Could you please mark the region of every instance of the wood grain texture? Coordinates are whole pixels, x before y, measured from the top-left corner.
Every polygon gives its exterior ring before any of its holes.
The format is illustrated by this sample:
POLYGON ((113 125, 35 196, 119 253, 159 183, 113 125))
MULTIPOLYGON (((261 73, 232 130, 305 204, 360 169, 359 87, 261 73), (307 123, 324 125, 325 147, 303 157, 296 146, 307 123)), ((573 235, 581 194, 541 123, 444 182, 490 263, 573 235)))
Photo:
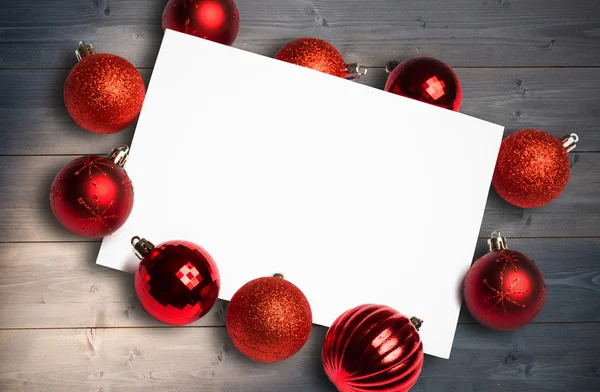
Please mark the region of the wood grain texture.
MULTIPOLYGON (((600 68, 584 69, 456 69, 462 82, 464 98, 461 112, 505 126, 507 135, 519 129, 532 128, 543 129, 558 137, 566 133, 577 132, 581 139, 576 151, 600 151, 600 108, 598 97, 600 86, 600 68)), ((134 126, 123 132, 111 135, 98 135, 82 130, 69 117, 63 102, 63 84, 69 70, 0 70, 4 94, 0 95, 0 155, 39 154, 63 154, 106 153, 119 144, 131 142, 134 126)), ((383 69, 373 68, 360 82, 383 90, 387 75, 383 69)), ((147 84, 152 70, 140 70, 147 84)))
MULTIPOLYGON (((502 230, 510 237, 553 237, 600 236, 600 179, 600 154, 594 153, 571 154, 573 166, 569 183, 561 195, 550 204, 536 209, 524 209, 515 207, 502 200, 492 188, 490 191, 481 229, 480 236, 487 237, 494 230, 502 230)), ((52 214, 49 204, 49 190, 56 173, 74 157, 71 156, 0 156, 0 189, 0 241, 9 242, 54 241, 84 241, 85 239, 71 234, 61 227, 52 214)), ((133 184, 135 190, 135 178, 133 184)))
MULTIPOLYGON (((4 392, 68 392, 193 391, 227 392, 240 391, 272 392, 279 391, 335 391, 322 369, 320 352, 325 332, 324 327, 314 327, 308 342, 300 352, 288 360, 274 364, 255 363, 242 356, 232 345, 224 328, 155 328, 0 331, 0 383, 4 392), (53 353, 51 360, 47 353, 53 353)), ((410 392, 439 391, 451 392, 478 391, 560 391, 597 392, 600 387, 600 324, 566 325, 538 324, 510 333, 494 333, 475 325, 458 327, 451 360, 444 360, 427 356, 420 379, 410 392)))
MULTIPOLYGON (((548 206, 531 210, 511 207, 491 190, 480 234, 483 238, 498 228, 509 237, 509 247, 530 255, 542 267, 548 287, 547 303, 533 324, 514 332, 497 333, 475 324, 463 305, 450 361, 427 356, 420 380, 410 392, 573 391, 600 391, 600 104, 600 8, 597 0, 439 0, 417 1, 379 0, 236 0, 241 16, 241 28, 235 47, 272 57, 287 41, 303 36, 322 37, 336 46, 348 62, 359 62, 372 68, 360 82, 382 89, 387 75, 381 68, 389 59, 401 60, 421 55, 436 56, 455 67, 465 91, 461 112, 506 126, 506 135, 523 128, 541 128, 557 136, 576 131, 582 139, 572 157, 572 177, 564 193, 548 206)), ((133 286, 133 276, 94 265, 100 244, 72 236, 58 225, 49 209, 48 192, 55 173, 74 156, 89 153, 104 154, 117 145, 131 142, 134 126, 117 135, 95 135, 79 129, 64 110, 62 87, 68 71, 75 63, 74 51, 80 39, 93 43, 98 51, 122 55, 140 68, 145 82, 149 80, 162 37, 161 16, 166 0, 10 0, 0 3, 0 263, 0 392, 118 392, 207 391, 303 392, 334 391, 321 368, 320 354, 325 328, 315 326, 308 344, 294 357, 279 364, 259 364, 242 357, 231 344, 223 327, 227 303, 220 300, 207 316, 190 327, 169 328, 153 320, 138 305, 133 286)), ((486 253, 485 240, 479 240, 474 259, 486 253)))
MULTIPOLYGON (((598 102, 598 92, 600 88, 600 68, 567 69, 563 68, 547 69, 477 69, 464 68, 456 70, 462 82, 464 98, 460 112, 505 126, 507 135, 519 129, 532 128, 542 129, 558 137, 566 133, 575 132, 582 138, 575 151, 600 151, 600 106, 598 102)), ((70 119, 63 102, 63 84, 69 70, 0 70, 4 94, 0 95, 0 155, 39 154, 63 154, 106 153, 118 144, 131 142, 135 125, 123 132, 111 135, 98 135, 82 130, 70 119)), ((373 68, 360 82, 383 90, 387 76, 382 68, 373 68)), ((152 70, 140 70, 147 84, 152 70)))
MULTIPOLYGON (((0 244, 0 252, 3 256, 0 266, 0 328, 68 328, 101 327, 164 326, 147 315, 140 306, 135 293, 132 275, 94 265, 100 243, 29 243, 25 244, 0 244)), ((510 248, 525 252, 537 262, 544 272, 548 290, 547 302, 535 322, 600 322, 600 239, 509 239, 510 248)), ((209 314, 193 325, 198 326, 225 326, 226 301, 219 301, 209 314)), ((475 259, 487 253, 486 240, 480 240, 475 255, 475 259)), ((474 323, 464 306, 459 323, 474 323)))
MULTIPOLYGON (((370 66, 383 66, 389 58, 403 59, 420 55, 430 55, 441 58, 454 66, 600 66, 600 53, 597 49, 600 39, 600 8, 595 0, 564 1, 560 0, 456 0, 404 1, 374 0, 367 2, 356 0, 315 0, 309 1, 237 0, 242 25, 235 46, 247 50, 271 56, 285 43, 298 37, 313 36, 328 40, 343 53, 347 61, 357 61, 370 66)), ((93 43, 100 51, 124 55, 137 66, 152 67, 162 38, 161 17, 166 0, 63 0, 58 7, 54 1, 20 0, 3 7, 0 19, 0 67, 7 68, 70 68, 74 60, 73 52, 79 39, 93 43)))

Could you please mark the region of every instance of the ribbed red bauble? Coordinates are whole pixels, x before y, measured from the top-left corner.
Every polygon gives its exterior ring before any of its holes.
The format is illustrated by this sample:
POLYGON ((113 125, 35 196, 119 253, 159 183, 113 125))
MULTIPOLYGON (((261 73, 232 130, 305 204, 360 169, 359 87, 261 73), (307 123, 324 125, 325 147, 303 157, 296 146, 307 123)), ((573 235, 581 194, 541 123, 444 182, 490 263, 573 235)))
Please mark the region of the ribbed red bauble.
POLYGON ((560 195, 567 183, 570 175, 570 165, 568 152, 574 149, 579 139, 575 133, 565 135, 559 139, 541 130, 528 129, 516 132, 503 140, 500 149, 492 181, 496 192, 506 201, 516 206, 524 208, 533 208, 542 206, 550 202, 560 195))
POLYGON ((407 60, 397 65, 397 62, 389 62, 386 69, 391 72, 385 84, 385 91, 455 111, 459 111, 462 100, 462 90, 459 79, 451 67, 440 60, 429 57, 419 57, 407 60))
POLYGON ((334 46, 323 40, 315 38, 299 38, 289 42, 280 49, 275 56, 276 59, 340 77, 348 79, 356 79, 367 73, 367 69, 357 64, 346 64, 342 55, 334 46))
POLYGON ((507 331, 517 329, 530 323, 542 309, 546 298, 546 284, 541 270, 533 260, 522 253, 507 249, 506 239, 495 231, 488 241, 490 252, 477 260, 471 267, 464 280, 464 297, 465 303, 471 315, 480 323, 488 328, 507 331))
POLYGON ((130 126, 137 118, 141 110, 145 95, 145 87, 140 74, 132 64, 123 58, 112 54, 96 54, 92 46, 81 42, 76 54, 79 61, 70 72, 65 82, 64 89, 64 101, 68 112, 75 122, 81 127, 93 133, 106 134, 116 133, 130 126))
POLYGON ((235 40, 238 33, 240 20, 236 5, 233 0, 170 0, 163 11, 162 22, 162 26, 163 30, 169 29, 206 39, 226 45, 232 45, 235 40))
POLYGON ((89 238, 101 238, 114 232, 124 224, 132 210, 134 197, 132 183, 123 167, 127 159, 128 147, 124 146, 114 150, 107 156, 90 155, 73 160, 62 169, 56 176, 53 182, 50 195, 51 208, 56 218, 63 226, 76 235, 89 238))
POLYGON ((218 270, 211 256, 201 247, 193 243, 185 241, 169 241, 156 246, 147 240, 135 236, 132 240, 134 252, 141 260, 135 275, 135 287, 138 298, 142 306, 152 317, 166 324, 175 325, 183 325, 196 321, 208 313, 217 301, 220 287, 220 279, 218 270))
POLYGON ((422 321, 415 318, 410 319, 390 307, 379 305, 361 305, 347 311, 337 318, 327 332, 322 351, 322 360, 326 374, 340 392, 363 392, 370 391, 393 392, 406 392, 417 382, 422 368, 424 357, 423 347, 418 331, 422 321))
POLYGON ((279 275, 279 276, 258 278, 247 283, 238 290, 231 299, 226 316, 226 327, 232 342, 239 351, 255 361, 268 363, 281 361, 292 356, 304 346, 310 334, 312 323, 312 313, 308 301, 300 289, 279 275))

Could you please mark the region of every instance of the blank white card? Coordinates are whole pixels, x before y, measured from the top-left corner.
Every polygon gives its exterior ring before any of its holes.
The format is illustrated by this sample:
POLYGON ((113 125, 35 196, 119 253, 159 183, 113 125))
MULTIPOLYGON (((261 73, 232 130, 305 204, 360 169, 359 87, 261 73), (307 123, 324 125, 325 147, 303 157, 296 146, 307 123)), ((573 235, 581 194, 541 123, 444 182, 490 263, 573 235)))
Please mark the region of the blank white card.
POLYGON ((157 243, 178 239, 196 242, 212 255, 221 273, 220 298, 229 300, 239 287, 255 278, 281 272, 304 292, 312 307, 314 324, 328 326, 345 310, 364 303, 380 303, 424 320, 421 333, 426 353, 448 359, 459 314, 462 279, 472 260, 503 130, 501 126, 305 68, 168 30, 160 49, 126 166, 135 188, 135 206, 125 226, 103 241, 96 263, 132 273, 138 265, 129 240, 136 235, 157 243))

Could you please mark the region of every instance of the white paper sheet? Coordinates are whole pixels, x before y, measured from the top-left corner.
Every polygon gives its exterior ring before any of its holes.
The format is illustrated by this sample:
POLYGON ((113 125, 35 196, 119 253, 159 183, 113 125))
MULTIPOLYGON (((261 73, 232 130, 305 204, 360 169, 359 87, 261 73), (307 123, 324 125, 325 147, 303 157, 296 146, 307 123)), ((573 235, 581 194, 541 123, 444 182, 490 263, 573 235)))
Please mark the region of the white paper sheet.
POLYGON ((126 167, 135 188, 135 206, 125 226, 102 242, 97 264, 133 273, 138 264, 129 244, 133 235, 144 237, 156 244, 173 239, 190 240, 205 248, 216 260, 222 279, 220 298, 227 300, 247 281, 280 272, 304 292, 312 307, 314 323, 329 326, 341 312, 363 303, 382 303, 424 320, 421 333, 426 353, 448 359, 459 313, 461 281, 473 257, 503 127, 294 65, 167 30, 155 66, 126 167))

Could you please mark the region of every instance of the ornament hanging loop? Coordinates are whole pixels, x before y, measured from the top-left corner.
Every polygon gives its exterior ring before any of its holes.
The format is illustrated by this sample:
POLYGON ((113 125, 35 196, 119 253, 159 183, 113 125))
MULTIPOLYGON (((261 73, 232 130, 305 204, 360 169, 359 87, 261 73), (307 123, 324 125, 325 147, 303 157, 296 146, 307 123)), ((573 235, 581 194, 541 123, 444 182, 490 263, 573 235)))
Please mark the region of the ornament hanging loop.
POLYGON ((366 75, 368 71, 369 70, 365 67, 356 63, 353 63, 349 64, 345 64, 346 79, 349 80, 354 80, 358 79, 362 76, 366 75))
POLYGON ((139 236, 135 236, 131 239, 131 243, 134 248, 133 249, 134 254, 141 260, 147 255, 149 254, 151 250, 155 247, 152 243, 144 238, 140 238, 139 236))
POLYGON ((424 321, 414 316, 410 318, 410 319, 411 324, 413 324, 416 330, 419 331, 424 321))
POLYGON ((107 156, 108 160, 109 159, 119 166, 122 167, 124 166, 128 158, 129 151, 129 147, 127 145, 123 145, 119 147, 112 150, 107 156))
POLYGON ((386 63, 385 69, 387 74, 391 74, 396 67, 400 64, 400 62, 395 60, 391 60, 386 63))
POLYGON ((79 47, 75 52, 78 61, 80 61, 84 58, 96 54, 95 50, 91 44, 86 44, 85 42, 81 41, 79 43, 79 47))
POLYGON ((507 245, 507 241, 505 237, 501 236, 501 234, 499 231, 495 231, 491 234, 491 238, 487 240, 487 242, 489 247, 489 251, 491 252, 508 249, 507 245))
POLYGON ((284 279, 284 275, 281 273, 276 273, 272 275, 274 276, 272 277, 284 279))
POLYGON ((579 139, 578 135, 574 133, 570 133, 570 134, 563 135, 560 139, 560 140, 563 144, 563 145, 567 150, 567 152, 569 152, 576 148, 576 144, 579 140, 579 139))

